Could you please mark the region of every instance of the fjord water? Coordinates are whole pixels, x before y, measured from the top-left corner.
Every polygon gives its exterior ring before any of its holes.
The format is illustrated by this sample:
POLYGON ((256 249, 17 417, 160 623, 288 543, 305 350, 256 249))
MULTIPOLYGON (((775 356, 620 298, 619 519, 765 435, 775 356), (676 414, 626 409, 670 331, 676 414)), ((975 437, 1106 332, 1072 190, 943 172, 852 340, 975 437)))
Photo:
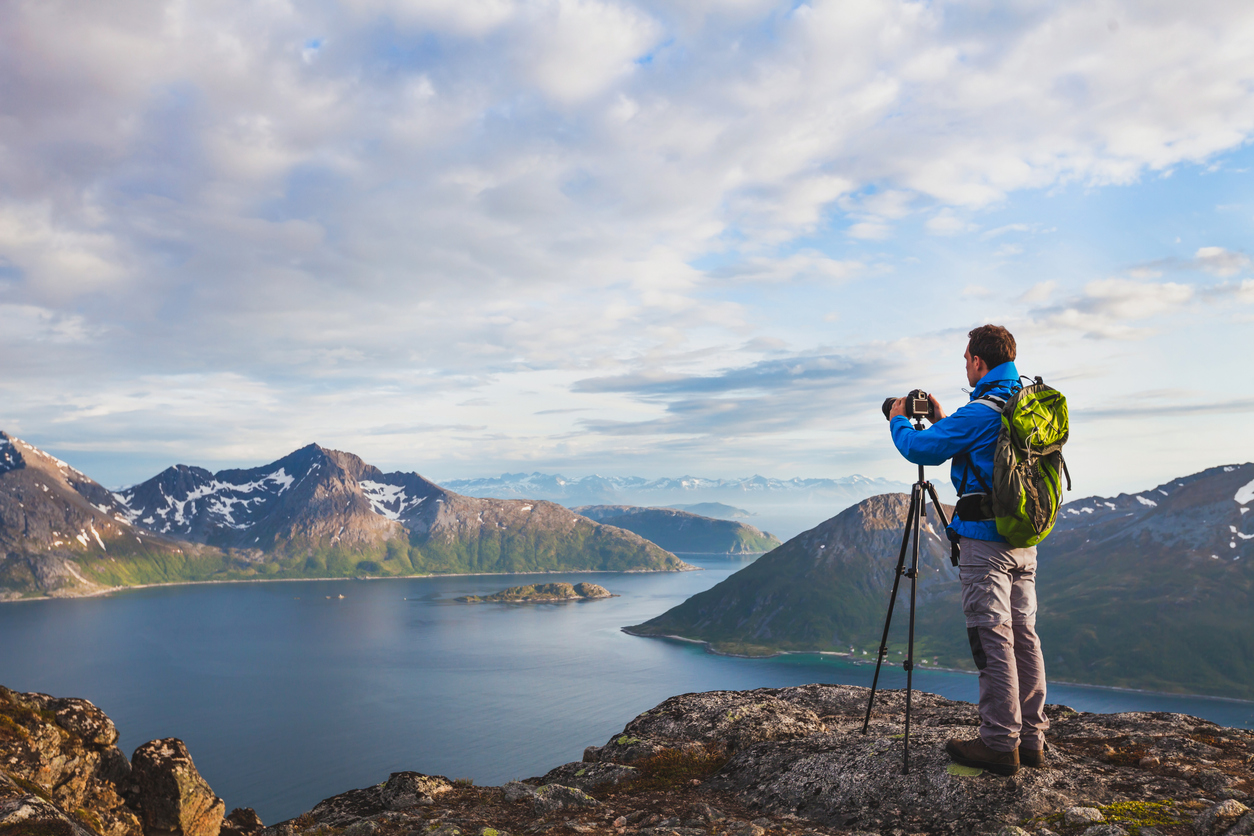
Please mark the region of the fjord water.
MULTIPOLYGON (((197 766, 228 807, 253 806, 268 824, 299 814, 324 797, 384 780, 392 771, 413 770, 490 784, 531 776, 580 757, 585 746, 602 744, 630 719, 672 695, 701 690, 776 687, 822 681, 869 685, 874 668, 819 655, 791 655, 759 660, 718 657, 691 643, 631 637, 618 628, 648 620, 742 568, 751 559, 687 557, 706 571, 685 573, 451 577, 412 579, 222 584, 130 590, 102 598, 23 602, 0 606, 0 683, 14 689, 89 698, 118 724, 124 753, 153 738, 180 737, 187 743, 197 766), (511 585, 561 580, 597 582, 622 597, 598 601, 544 605, 459 604, 455 596, 493 593, 511 585)), ((1052 684, 1049 701, 1091 711, 1176 711, 1235 726, 1254 727, 1254 704, 1052 684)), ((973 702, 977 680, 965 674, 917 669, 914 687, 973 702)), ((885 668, 884 687, 904 687, 901 667, 885 668)))

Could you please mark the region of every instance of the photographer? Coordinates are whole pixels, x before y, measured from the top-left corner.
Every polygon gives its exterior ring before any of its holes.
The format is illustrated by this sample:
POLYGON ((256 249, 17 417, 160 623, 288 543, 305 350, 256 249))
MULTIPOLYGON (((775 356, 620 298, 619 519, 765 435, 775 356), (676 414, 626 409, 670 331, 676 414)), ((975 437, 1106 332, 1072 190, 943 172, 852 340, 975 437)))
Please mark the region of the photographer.
POLYGON ((892 438, 899 452, 911 463, 934 467, 952 458, 951 478, 959 497, 947 535, 961 547, 960 571, 962 602, 971 649, 979 674, 979 736, 971 740, 949 739, 945 749, 954 762, 1012 776, 1022 765, 1043 767, 1047 719, 1044 713, 1046 688, 1043 658, 1035 627, 1037 609, 1035 583, 1036 547, 1014 548, 998 533, 986 496, 993 481, 993 456, 1001 425, 1001 406, 1021 388, 1015 363, 1016 347, 1013 336, 1002 326, 986 325, 971 330, 965 356, 967 381, 973 388, 969 402, 947 417, 938 401, 930 395, 932 426, 919 432, 906 416, 906 398, 896 399, 889 413, 892 438))

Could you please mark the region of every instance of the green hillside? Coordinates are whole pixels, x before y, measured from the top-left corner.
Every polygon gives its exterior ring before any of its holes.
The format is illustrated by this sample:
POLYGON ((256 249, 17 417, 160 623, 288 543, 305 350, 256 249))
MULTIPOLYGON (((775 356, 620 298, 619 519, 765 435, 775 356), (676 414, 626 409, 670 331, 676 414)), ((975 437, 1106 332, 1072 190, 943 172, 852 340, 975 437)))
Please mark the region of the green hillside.
POLYGON ((674 552, 697 554, 749 554, 769 551, 781 545, 778 538, 749 525, 731 520, 718 519, 671 508, 649 508, 619 505, 597 505, 574 508, 575 512, 601 523, 633 532, 665 549, 674 552))

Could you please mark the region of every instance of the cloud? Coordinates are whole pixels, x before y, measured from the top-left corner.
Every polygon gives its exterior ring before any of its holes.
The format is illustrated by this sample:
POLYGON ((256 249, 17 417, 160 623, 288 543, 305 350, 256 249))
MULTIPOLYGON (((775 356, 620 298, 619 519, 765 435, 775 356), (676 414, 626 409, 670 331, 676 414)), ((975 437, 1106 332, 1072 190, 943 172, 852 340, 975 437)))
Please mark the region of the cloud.
POLYGON ((1201 271, 1224 277, 1233 276, 1249 268, 1253 262, 1247 254, 1216 246, 1200 247, 1191 259, 1169 257, 1133 266, 1126 271, 1134 278, 1156 278, 1167 272, 1201 271))
POLYGON ((962 232, 971 231, 979 227, 962 219, 951 208, 943 208, 925 222, 925 227, 929 232, 939 235, 954 235, 962 232))
POLYGON ((1031 314, 1037 324, 1050 328, 1080 331, 1087 337, 1099 339, 1141 339, 1151 332, 1136 324, 1179 309, 1195 297, 1193 286, 1172 283, 1154 283, 1112 278, 1093 281, 1085 286, 1083 294, 1056 305, 1035 310, 1031 314))
MULTIPOLYGON (((30 424, 65 410, 81 433, 180 433, 199 445, 198 420, 250 434, 249 449, 269 448, 279 420, 300 427, 406 426, 415 412, 433 427, 483 426, 488 419, 455 420, 456 404, 489 388, 523 391, 522 379, 547 394, 526 414, 587 406, 566 400, 572 381, 611 381, 628 372, 659 389, 602 389, 612 407, 693 400, 688 414, 724 415, 712 392, 766 410, 736 390, 799 392, 824 373, 818 359, 798 360, 805 373, 724 358, 725 371, 678 372, 662 358, 704 352, 720 357, 762 332, 815 342, 807 313, 764 308, 762 285, 821 313, 842 310, 840 336, 856 347, 873 310, 829 291, 859 285, 900 230, 969 234, 979 216, 1024 190, 1131 182, 1243 147, 1254 133, 1247 92, 1254 81, 1254 7, 1208 0, 1183 8, 1112 0, 1103 11, 1121 22, 1113 33, 1081 2, 1005 7, 994 17, 958 3, 816 1, 799 5, 737 0, 671 4, 601 0, 373 0, 314 3, 77 2, 0 4, 0 82, 6 91, 0 133, 0 300, 12 410, 30 424), (223 405, 165 404, 155 381, 192 390, 223 405), (405 416, 368 415, 363 403, 405 416), (69 401, 46 400, 52 382, 69 401)), ((1100 336, 1130 335, 1189 299, 1171 284, 1133 283, 1117 289, 1098 284, 1053 305, 1028 294, 1036 319, 1100 336)), ((519 455, 556 431, 550 425, 476 445, 443 428, 413 443, 424 455, 444 443, 452 456, 519 455)), ((1250 266, 1243 253, 1204 247, 1188 263, 1234 281, 1250 266)), ((885 277, 876 303, 928 297, 885 277)), ((1037 228, 1014 222, 982 234, 990 238, 1037 228)), ((783 406, 813 414, 801 397, 783 406)))
POLYGON ((1251 264, 1251 258, 1244 253, 1228 251, 1224 247, 1200 247, 1194 255, 1194 263, 1203 270, 1219 276, 1225 277, 1235 275, 1249 268, 1251 264))
POLYGON ((864 266, 861 262, 836 260, 814 250, 804 250, 788 256, 776 257, 759 256, 743 258, 727 266, 708 271, 709 278, 716 280, 775 283, 801 279, 824 281, 842 281, 860 273, 864 266))

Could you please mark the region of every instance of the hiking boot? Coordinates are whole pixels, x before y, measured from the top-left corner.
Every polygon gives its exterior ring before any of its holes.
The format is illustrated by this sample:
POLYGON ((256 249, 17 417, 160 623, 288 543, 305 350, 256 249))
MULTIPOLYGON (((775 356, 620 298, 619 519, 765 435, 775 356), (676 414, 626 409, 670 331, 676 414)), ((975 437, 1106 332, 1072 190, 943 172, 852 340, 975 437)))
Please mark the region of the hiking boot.
POLYGON ((948 740, 945 747, 946 751, 955 762, 972 767, 981 768, 998 775, 1008 776, 1013 775, 1019 770, 1019 754, 1017 749, 1009 752, 1000 752, 990 749, 979 737, 966 741, 955 739, 948 740))
POLYGON ((1049 750, 1048 743, 1043 743, 1043 748, 1038 750, 1027 749, 1020 746, 1018 752, 1020 763, 1021 765, 1035 768, 1043 768, 1045 765, 1045 752, 1049 750))

